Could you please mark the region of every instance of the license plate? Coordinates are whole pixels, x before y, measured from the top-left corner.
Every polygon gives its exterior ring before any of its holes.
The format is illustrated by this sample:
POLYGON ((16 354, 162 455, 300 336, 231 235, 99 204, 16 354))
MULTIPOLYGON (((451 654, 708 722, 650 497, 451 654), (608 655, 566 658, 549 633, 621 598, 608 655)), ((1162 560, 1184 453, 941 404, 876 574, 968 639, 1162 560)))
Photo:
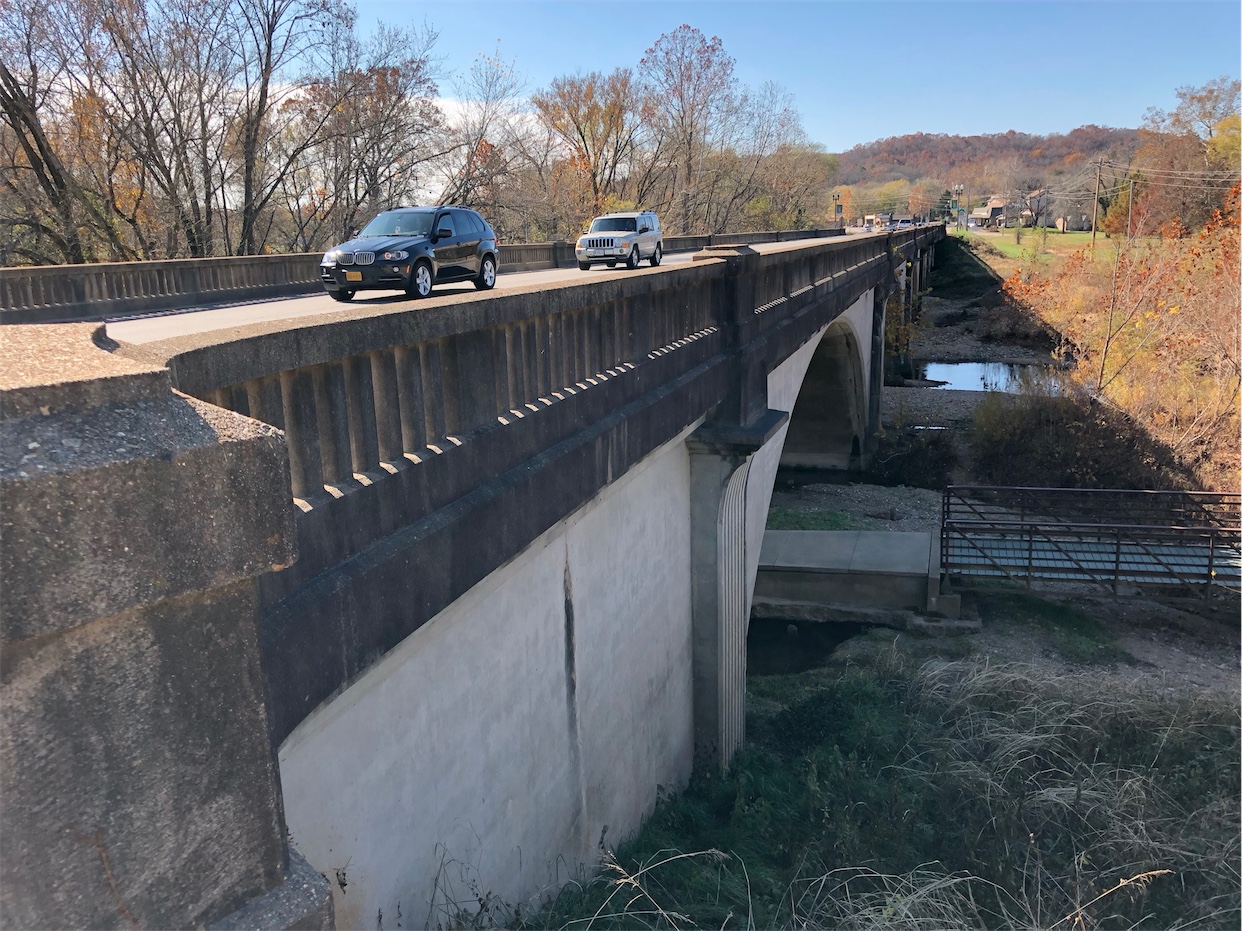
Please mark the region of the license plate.
POLYGON ((361 282, 363 277, 362 273, 358 271, 348 271, 345 273, 346 281, 354 281, 361 282))
POLYGON ((590 256, 601 256, 605 254, 605 250, 599 249, 592 249, 588 251, 590 256))

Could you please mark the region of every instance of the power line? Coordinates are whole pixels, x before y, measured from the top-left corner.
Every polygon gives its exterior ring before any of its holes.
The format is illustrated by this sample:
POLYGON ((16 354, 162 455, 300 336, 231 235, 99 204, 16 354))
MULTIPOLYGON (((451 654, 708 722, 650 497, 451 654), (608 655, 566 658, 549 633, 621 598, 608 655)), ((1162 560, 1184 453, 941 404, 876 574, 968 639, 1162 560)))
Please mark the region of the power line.
POLYGON ((1150 175, 1191 180, 1220 181, 1239 180, 1239 174, 1231 170, 1214 172, 1203 170, 1184 170, 1153 168, 1134 165, 1123 165, 1106 161, 1104 164, 1108 167, 1140 175, 1150 175))

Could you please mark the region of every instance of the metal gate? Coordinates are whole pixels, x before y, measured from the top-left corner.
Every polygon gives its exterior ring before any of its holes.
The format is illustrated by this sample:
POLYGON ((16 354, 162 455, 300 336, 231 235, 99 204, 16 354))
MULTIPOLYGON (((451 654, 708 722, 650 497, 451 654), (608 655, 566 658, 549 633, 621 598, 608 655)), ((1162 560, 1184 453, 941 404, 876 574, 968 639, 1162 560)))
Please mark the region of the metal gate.
POLYGON ((1017 581, 1029 586, 1035 580, 1092 582, 1117 593, 1121 584, 1192 586, 1208 597, 1215 585, 1235 592, 1242 589, 1242 497, 1236 494, 976 486, 951 486, 945 491, 942 507, 941 553, 943 570, 950 576, 1017 581))

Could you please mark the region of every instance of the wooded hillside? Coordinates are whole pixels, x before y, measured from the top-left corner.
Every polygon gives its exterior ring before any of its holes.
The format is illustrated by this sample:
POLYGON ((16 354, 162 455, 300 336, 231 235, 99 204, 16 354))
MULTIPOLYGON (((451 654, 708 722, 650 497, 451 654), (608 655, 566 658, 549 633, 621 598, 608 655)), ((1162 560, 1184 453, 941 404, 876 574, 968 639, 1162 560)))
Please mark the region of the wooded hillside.
POLYGON ((987 177, 1002 174, 1052 175, 1078 169, 1084 164, 1100 157, 1125 161, 1139 148, 1139 130, 1086 125, 1066 134, 1036 135, 1009 130, 1005 133, 968 136, 920 133, 891 137, 855 147, 839 156, 839 184, 876 184, 899 180, 914 181, 921 178, 938 178, 948 183, 978 181, 977 189, 983 185, 987 177))

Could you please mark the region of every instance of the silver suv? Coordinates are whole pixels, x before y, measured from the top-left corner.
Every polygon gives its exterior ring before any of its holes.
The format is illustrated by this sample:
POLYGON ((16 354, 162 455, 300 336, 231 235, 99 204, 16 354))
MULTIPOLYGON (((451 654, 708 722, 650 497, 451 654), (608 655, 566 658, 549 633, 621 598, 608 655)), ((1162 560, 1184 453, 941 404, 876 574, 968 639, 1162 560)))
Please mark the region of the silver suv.
POLYGON ((579 268, 587 271, 594 264, 603 264, 611 268, 622 262, 630 269, 636 268, 641 260, 648 259, 652 267, 659 266, 663 255, 662 234, 658 219, 652 211, 611 213, 595 218, 587 231, 577 240, 575 252, 579 268))

